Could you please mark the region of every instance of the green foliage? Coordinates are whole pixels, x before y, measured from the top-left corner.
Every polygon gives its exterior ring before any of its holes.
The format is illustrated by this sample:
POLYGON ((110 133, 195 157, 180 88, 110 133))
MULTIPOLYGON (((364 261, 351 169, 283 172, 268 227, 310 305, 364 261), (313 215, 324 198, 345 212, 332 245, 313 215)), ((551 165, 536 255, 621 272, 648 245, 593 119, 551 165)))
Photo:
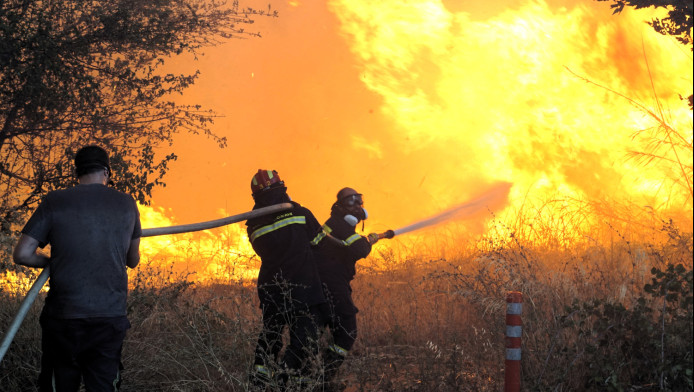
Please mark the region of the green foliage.
POLYGON ((637 299, 632 307, 599 299, 571 304, 560 318, 560 323, 565 330, 576 336, 574 341, 558 351, 574 357, 574 362, 584 369, 582 389, 598 391, 622 391, 642 389, 670 391, 693 390, 692 371, 692 271, 681 264, 669 264, 664 270, 652 268, 652 282, 644 286, 644 294, 637 299))
POLYGON ((73 184, 72 158, 79 147, 88 144, 101 144, 112 154, 114 178, 118 189, 132 194, 140 203, 147 203, 154 187, 164 185, 162 179, 177 155, 161 152, 175 133, 185 132, 208 135, 223 147, 227 141, 208 130, 216 114, 196 106, 177 105, 170 97, 181 93, 196 81, 199 73, 181 74, 166 73, 161 69, 169 59, 182 54, 195 58, 201 49, 232 37, 258 36, 244 29, 253 22, 252 17, 275 14, 240 8, 237 0, 230 6, 214 1, 188 0, 100 0, 87 2, 76 0, 3 0, 0 4, 0 143, 0 229, 9 233, 34 208, 45 193, 73 184))

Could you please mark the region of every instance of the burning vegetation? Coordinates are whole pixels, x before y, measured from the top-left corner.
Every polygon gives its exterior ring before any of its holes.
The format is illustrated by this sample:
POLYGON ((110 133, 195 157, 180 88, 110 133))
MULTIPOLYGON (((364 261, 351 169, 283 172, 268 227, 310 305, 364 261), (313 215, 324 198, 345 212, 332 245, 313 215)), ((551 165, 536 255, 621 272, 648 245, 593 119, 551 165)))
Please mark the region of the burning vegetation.
MULTIPOLYGON (((248 136, 238 135, 231 165, 245 161, 233 169, 244 181, 262 160, 287 168, 293 193, 323 221, 334 189, 353 184, 363 192, 370 215, 362 234, 394 230, 394 238, 378 242, 370 256, 359 264, 353 286, 360 327, 358 341, 340 373, 348 391, 499 391, 504 381, 504 310, 507 291, 523 292, 522 383, 524 390, 599 391, 641 390, 692 391, 692 115, 691 100, 692 64, 691 43, 652 31, 643 21, 666 15, 660 11, 625 8, 616 16, 598 2, 508 1, 483 9, 462 9, 458 2, 333 0, 326 7, 365 92, 379 105, 350 123, 347 115, 325 107, 306 114, 301 132, 287 124, 306 102, 292 100, 300 83, 316 76, 299 74, 279 90, 262 90, 272 83, 258 70, 256 78, 274 116, 248 110, 259 124, 253 137, 280 140, 259 152, 248 136), (322 115, 336 121, 332 132, 326 132, 322 115), (294 141, 292 156, 280 149, 294 141)), ((253 283, 260 265, 241 223, 200 232, 142 239, 142 263, 130 276, 129 314, 132 324, 124 349, 124 391, 244 391, 261 317, 253 283)), ((24 390, 35 383, 40 349, 39 298, 0 365, 0 390, 24 390)), ((8 325, 35 275, 8 265, 2 275, 0 325, 8 325)), ((183 224, 155 198, 151 205, 139 205, 143 229, 183 224)), ((238 191, 228 199, 232 206, 250 206, 250 195, 238 191)), ((364 110, 359 97, 344 96, 345 109, 364 110)), ((293 2, 283 6, 288 14, 311 6, 293 2)), ((5 249, 14 243, 10 230, 1 237, 5 249)), ((0 164, 0 179, 7 175, 7 153, 0 164)), ((317 35, 314 26, 295 27, 307 31, 306 39, 317 35)), ((216 163, 232 158, 205 151, 216 163)), ((235 213, 213 207, 218 218, 235 213)), ((215 200, 213 190, 195 190, 215 200)), ((16 195, 11 192, 2 197, 9 204, 16 195)), ((231 170, 224 164, 213 175, 231 170)), ((303 65, 287 60, 288 69, 303 65)), ((179 135, 178 144, 191 140, 179 135)), ((219 119, 220 130, 229 124, 219 119)))

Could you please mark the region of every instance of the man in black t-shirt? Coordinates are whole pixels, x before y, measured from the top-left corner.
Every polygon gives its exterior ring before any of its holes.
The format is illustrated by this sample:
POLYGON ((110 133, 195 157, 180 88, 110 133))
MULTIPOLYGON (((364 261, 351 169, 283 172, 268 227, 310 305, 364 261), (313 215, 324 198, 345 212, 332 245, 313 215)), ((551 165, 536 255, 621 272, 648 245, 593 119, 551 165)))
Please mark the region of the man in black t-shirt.
POLYGON ((36 268, 50 267, 50 287, 40 319, 42 330, 42 355, 39 387, 41 391, 78 391, 82 378, 88 391, 113 391, 120 382, 120 364, 122 344, 130 324, 126 314, 126 306, 128 279, 126 267, 135 268, 139 262, 139 246, 141 228, 138 209, 133 198, 108 186, 111 174, 108 154, 100 147, 88 146, 79 150, 75 157, 75 168, 79 184, 71 188, 50 192, 45 197, 24 227, 13 254, 15 263, 36 268), (50 244, 50 257, 37 253, 37 248, 50 244))

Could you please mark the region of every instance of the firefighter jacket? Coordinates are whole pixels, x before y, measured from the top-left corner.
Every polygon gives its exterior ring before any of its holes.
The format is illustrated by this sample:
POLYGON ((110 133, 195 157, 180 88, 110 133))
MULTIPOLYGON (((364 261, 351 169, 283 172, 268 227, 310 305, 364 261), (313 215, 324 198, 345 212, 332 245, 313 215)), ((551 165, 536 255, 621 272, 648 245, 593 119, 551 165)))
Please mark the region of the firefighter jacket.
POLYGON ((289 202, 294 205, 291 209, 260 217, 251 219, 246 222, 248 236, 254 250, 262 260, 258 278, 258 292, 261 304, 271 301, 296 301, 309 306, 325 302, 317 269, 313 248, 325 235, 319 223, 310 210, 295 202, 290 201, 285 187, 269 189, 256 197, 255 209, 281 203, 289 202))
POLYGON ((318 249, 318 268, 321 280, 328 290, 337 312, 347 314, 355 314, 358 310, 351 300, 352 289, 350 283, 356 274, 356 262, 360 259, 365 258, 370 253, 372 246, 365 237, 355 233, 355 227, 346 222, 343 215, 333 209, 330 217, 323 226, 324 232, 342 241, 342 245, 332 241, 323 240, 318 249))

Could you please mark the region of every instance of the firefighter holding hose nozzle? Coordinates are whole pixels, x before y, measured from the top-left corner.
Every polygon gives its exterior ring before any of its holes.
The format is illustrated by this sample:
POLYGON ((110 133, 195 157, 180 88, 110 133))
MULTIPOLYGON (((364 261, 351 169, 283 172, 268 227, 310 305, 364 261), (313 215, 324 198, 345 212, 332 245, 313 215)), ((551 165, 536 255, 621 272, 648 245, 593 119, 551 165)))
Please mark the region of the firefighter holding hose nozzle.
POLYGON ((352 291, 350 283, 354 278, 356 271, 355 266, 357 261, 368 256, 374 244, 382 237, 375 233, 364 236, 356 233, 355 229, 358 223, 363 221, 369 216, 363 206, 363 195, 351 188, 343 188, 338 192, 336 202, 332 205, 330 217, 322 227, 331 240, 322 240, 317 250, 319 256, 317 260, 319 273, 328 302, 326 324, 333 336, 322 355, 324 366, 324 391, 339 391, 344 388, 336 379, 337 372, 357 338, 357 322, 356 315, 358 311, 352 300, 352 291))

